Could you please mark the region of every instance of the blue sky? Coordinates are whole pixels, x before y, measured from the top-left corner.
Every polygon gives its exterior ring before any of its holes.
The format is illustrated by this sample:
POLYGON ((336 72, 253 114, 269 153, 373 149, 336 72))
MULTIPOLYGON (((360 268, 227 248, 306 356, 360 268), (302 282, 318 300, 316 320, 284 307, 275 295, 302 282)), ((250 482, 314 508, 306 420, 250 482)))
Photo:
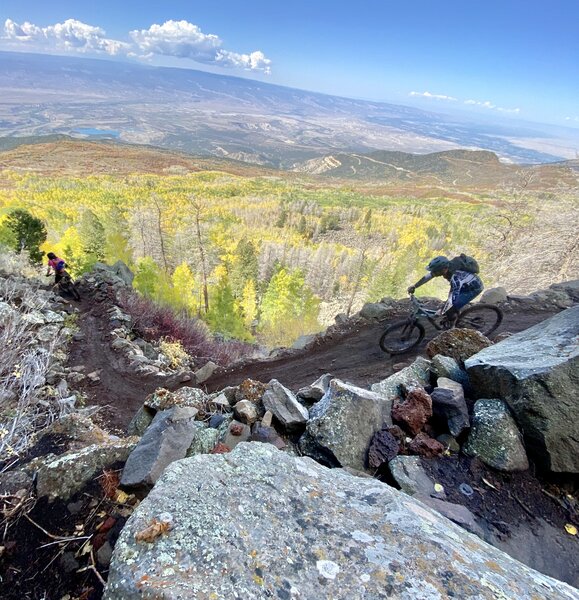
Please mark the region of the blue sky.
POLYGON ((258 79, 282 85, 352 97, 406 104, 443 112, 460 111, 478 115, 542 122, 579 128, 579 0, 487 0, 479 3, 473 0, 371 0, 352 2, 319 0, 283 2, 245 0, 148 2, 144 0, 43 1, 2 0, 0 7, 0 49, 70 54, 193 68, 258 79))

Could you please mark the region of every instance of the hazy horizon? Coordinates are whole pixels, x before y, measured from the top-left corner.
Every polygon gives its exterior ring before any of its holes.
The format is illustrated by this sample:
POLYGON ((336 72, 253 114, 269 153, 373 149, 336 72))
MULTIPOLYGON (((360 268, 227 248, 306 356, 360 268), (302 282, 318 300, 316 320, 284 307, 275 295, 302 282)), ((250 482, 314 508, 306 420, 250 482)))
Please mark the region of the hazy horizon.
POLYGON ((313 6, 301 0, 289 6, 271 6, 261 0, 241 4, 228 0, 214 6, 208 3, 192 7, 183 0, 158 5, 128 2, 120 4, 105 0, 95 4, 54 1, 50 5, 4 0, 0 12, 0 50, 119 60, 142 64, 192 69, 247 78, 292 88, 348 98, 413 106, 427 111, 470 115, 474 119, 485 117, 579 129, 579 69, 576 58, 579 54, 579 39, 575 32, 579 5, 569 0, 555 0, 549 3, 514 0, 506 4, 493 0, 481 6, 452 0, 436 6, 425 0, 418 0, 405 6, 371 0, 353 9, 322 0, 313 6))

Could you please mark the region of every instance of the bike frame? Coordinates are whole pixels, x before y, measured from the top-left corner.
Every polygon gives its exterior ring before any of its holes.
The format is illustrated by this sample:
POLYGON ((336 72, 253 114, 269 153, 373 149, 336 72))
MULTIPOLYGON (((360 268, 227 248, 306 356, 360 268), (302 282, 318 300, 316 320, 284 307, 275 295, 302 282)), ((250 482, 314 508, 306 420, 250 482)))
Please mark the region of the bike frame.
POLYGON ((408 323, 410 324, 424 319, 428 320, 433 327, 440 331, 444 328, 435 320, 441 315, 437 315, 437 310, 428 309, 424 308, 414 294, 410 294, 411 310, 412 310, 411 314, 408 318, 408 323))

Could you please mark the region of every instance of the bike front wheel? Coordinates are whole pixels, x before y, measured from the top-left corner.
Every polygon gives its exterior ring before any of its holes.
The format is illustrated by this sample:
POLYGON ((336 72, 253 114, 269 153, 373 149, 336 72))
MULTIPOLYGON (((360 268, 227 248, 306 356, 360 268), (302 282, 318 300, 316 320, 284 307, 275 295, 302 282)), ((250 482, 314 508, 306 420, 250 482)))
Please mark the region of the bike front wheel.
POLYGON ((384 351, 393 355, 405 352, 417 346, 424 338, 425 332, 423 325, 416 321, 411 321, 405 320, 394 323, 386 328, 379 341, 380 348, 384 351))
POLYGON ((498 307, 488 304, 476 304, 463 311, 459 316, 454 327, 473 329, 478 331, 487 337, 498 328, 502 322, 503 318, 503 313, 498 307))

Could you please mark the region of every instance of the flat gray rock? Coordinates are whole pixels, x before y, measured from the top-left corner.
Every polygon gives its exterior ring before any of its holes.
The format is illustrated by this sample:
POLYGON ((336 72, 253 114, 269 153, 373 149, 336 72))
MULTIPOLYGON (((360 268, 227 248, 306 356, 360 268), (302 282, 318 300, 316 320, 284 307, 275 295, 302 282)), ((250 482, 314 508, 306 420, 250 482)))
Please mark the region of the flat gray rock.
POLYGON ((121 478, 121 484, 130 487, 151 485, 155 483, 167 465, 174 461, 185 457, 199 427, 204 427, 201 423, 194 422, 198 409, 191 407, 175 407, 158 412, 136 447, 127 459, 121 478))
POLYGON ((270 411, 281 425, 286 431, 293 431, 297 429, 302 429, 308 420, 309 416, 308 410, 300 404, 292 392, 275 379, 272 379, 266 387, 265 393, 263 395, 263 405, 266 411, 270 411))
POLYGON ((377 600, 383 598, 414 600, 457 598, 463 600, 577 600, 577 590, 525 566, 462 529, 423 504, 375 480, 354 477, 340 469, 329 470, 307 458, 293 458, 269 444, 241 444, 233 453, 192 457, 172 464, 128 520, 115 547, 104 600, 242 599, 247 600, 377 600), (151 523, 163 523, 158 535, 151 535, 151 523))

